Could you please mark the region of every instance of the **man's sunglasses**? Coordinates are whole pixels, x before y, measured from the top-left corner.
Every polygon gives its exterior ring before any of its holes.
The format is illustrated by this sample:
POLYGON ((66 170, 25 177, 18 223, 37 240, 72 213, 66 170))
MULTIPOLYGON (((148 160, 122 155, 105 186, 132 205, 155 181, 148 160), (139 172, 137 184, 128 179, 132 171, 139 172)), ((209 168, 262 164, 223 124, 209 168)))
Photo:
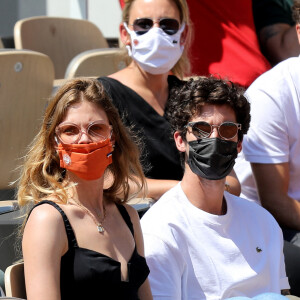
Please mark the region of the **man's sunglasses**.
POLYGON ((225 122, 220 125, 212 125, 206 122, 202 121, 197 121, 199 122, 190 122, 184 127, 191 127, 192 131, 193 134, 199 139, 204 138, 208 138, 211 134, 213 130, 214 127, 216 127, 218 131, 220 137, 223 139, 229 140, 234 138, 237 134, 239 129, 240 131, 241 129, 242 125, 237 123, 231 122, 225 122))
POLYGON ((176 19, 168 18, 162 18, 155 21, 154 21, 150 18, 139 18, 134 21, 132 25, 133 29, 136 33, 136 34, 141 35, 146 33, 153 27, 155 23, 158 23, 160 28, 166 33, 169 35, 173 35, 177 33, 179 29, 180 25, 178 21, 176 19))

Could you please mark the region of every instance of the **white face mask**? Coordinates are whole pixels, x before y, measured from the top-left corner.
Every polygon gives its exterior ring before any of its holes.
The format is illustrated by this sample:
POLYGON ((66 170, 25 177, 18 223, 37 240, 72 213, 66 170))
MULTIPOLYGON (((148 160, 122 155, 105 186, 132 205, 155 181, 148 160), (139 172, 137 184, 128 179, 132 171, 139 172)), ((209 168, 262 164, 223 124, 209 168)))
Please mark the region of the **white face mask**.
POLYGON ((185 27, 184 23, 175 35, 169 35, 160 28, 154 27, 147 32, 141 35, 136 34, 136 32, 128 29, 126 22, 124 26, 131 38, 131 46, 126 46, 129 56, 133 59, 147 72, 153 74, 161 74, 169 72, 174 66, 180 58, 182 54, 184 47, 183 45, 180 45, 180 40, 181 34, 185 27))

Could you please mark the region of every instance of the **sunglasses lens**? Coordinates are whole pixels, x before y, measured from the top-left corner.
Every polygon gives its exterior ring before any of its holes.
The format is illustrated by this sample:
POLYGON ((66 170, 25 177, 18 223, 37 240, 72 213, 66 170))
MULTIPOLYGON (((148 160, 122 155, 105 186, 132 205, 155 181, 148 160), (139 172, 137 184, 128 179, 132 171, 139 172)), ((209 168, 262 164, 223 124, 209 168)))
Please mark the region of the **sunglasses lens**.
POLYGON ((174 35, 179 29, 179 22, 175 19, 170 19, 166 18, 161 20, 160 20, 159 24, 161 29, 166 33, 170 35, 174 35))
POLYGON ((77 126, 70 124, 67 124, 59 126, 59 128, 57 132, 59 138, 62 142, 66 144, 70 144, 74 143, 79 139, 80 135, 80 130, 77 126))
POLYGON ((78 143, 81 137, 83 132, 85 132, 85 133, 92 142, 99 142, 107 139, 109 136, 111 132, 111 127, 106 125, 107 124, 99 123, 93 123, 85 130, 87 131, 81 131, 81 129, 75 124, 64 124, 60 125, 56 131, 56 133, 60 140, 65 144, 73 144, 78 143))
POLYGON ((238 132, 238 128, 236 124, 230 122, 226 122, 222 124, 221 124, 219 128, 219 133, 221 137, 226 139, 230 139, 236 136, 237 132, 238 132))
POLYGON ((209 123, 205 122, 198 122, 194 124, 192 128, 192 131, 195 136, 199 138, 205 138, 209 136, 211 132, 211 127, 209 123))
POLYGON ((107 126, 107 125, 100 123, 95 123, 91 125, 90 125, 87 131, 87 132, 89 136, 93 141, 98 142, 102 140, 104 140, 109 136, 110 132, 110 127, 107 126))
MULTIPOLYGON (((148 18, 138 18, 140 19, 136 19, 133 23, 133 28, 135 32, 139 35, 141 35, 147 32, 153 27, 154 23, 152 19, 148 18)), ((164 18, 159 21, 159 27, 166 33, 170 35, 176 34, 179 29, 179 23, 176 19, 164 18)))
POLYGON ((139 35, 141 35, 149 31, 153 26, 153 20, 152 20, 148 18, 139 18, 141 19, 136 19, 133 24, 133 28, 135 32, 139 35))

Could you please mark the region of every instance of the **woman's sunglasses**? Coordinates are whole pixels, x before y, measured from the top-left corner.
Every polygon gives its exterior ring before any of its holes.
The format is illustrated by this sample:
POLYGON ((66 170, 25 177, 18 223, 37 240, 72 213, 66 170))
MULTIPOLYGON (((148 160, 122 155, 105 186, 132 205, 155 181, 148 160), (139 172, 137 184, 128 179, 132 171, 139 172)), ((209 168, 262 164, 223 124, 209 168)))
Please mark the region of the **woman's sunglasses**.
POLYGON ((90 123, 83 132, 79 125, 72 123, 62 123, 56 127, 56 134, 61 142, 65 144, 77 144, 81 138, 83 133, 88 136, 91 141, 95 143, 106 140, 109 137, 111 137, 112 131, 112 126, 104 124, 102 121, 97 121, 90 123))
POLYGON ((179 29, 180 25, 178 21, 175 19, 169 18, 165 18, 159 19, 156 21, 154 21, 150 18, 138 18, 133 22, 132 27, 133 25, 133 30, 139 35, 145 34, 147 32, 153 27, 155 23, 158 23, 160 28, 166 33, 169 35, 173 35, 176 34, 179 29))
POLYGON ((239 129, 240 131, 241 129, 241 124, 236 123, 232 122, 225 122, 220 125, 212 125, 206 122, 202 121, 197 121, 199 122, 190 122, 184 127, 191 127, 192 131, 192 132, 196 137, 200 139, 203 138, 208 138, 211 134, 213 130, 214 127, 216 127, 218 131, 220 137, 227 140, 233 139, 237 134, 239 129))

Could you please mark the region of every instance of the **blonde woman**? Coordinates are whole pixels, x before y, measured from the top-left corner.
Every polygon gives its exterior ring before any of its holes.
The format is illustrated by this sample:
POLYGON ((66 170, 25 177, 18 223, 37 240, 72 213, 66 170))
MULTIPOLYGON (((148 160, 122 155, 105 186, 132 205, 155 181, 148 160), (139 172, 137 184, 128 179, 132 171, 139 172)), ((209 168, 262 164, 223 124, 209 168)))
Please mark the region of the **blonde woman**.
MULTIPOLYGON (((127 125, 133 126, 135 131, 142 138, 145 146, 142 159, 148 186, 148 192, 147 196, 156 200, 165 192, 177 184, 183 175, 183 170, 175 143, 171 136, 170 124, 166 117, 165 112, 168 105, 170 96, 175 89, 183 85, 183 76, 189 73, 190 66, 188 57, 188 53, 192 31, 188 8, 186 0, 127 0, 123 9, 122 22, 120 26, 120 37, 128 52, 129 65, 121 71, 99 79, 105 87, 122 117, 123 122, 127 125)), ((228 181, 231 186, 231 191, 239 193, 239 184, 236 178, 230 176, 228 181), (233 187, 237 185, 237 192, 233 187)))
POLYGON ((25 223, 22 244, 25 270, 26 292, 29 300, 86 299, 152 299, 147 277, 149 272, 144 256, 143 242, 138 215, 133 208, 125 204, 129 196, 129 182, 135 182, 139 191, 144 189, 144 181, 137 148, 123 126, 116 110, 99 82, 91 79, 75 79, 61 87, 48 106, 41 129, 26 158, 19 184, 18 199, 20 206, 34 206, 29 212, 25 223), (108 169, 115 179, 107 190, 103 187, 105 175, 108 169), (119 190, 123 190, 124 198, 122 202, 117 196, 119 190))

